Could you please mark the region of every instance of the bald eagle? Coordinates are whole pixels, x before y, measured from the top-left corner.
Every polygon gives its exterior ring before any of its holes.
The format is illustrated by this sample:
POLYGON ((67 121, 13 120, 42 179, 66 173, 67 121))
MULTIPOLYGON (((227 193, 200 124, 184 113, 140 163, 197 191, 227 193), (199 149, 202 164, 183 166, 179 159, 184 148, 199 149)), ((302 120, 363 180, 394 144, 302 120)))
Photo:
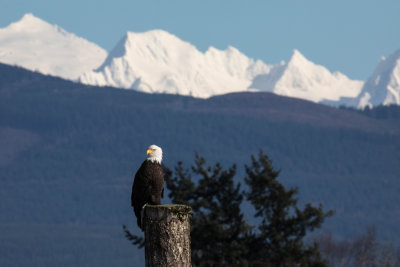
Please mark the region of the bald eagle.
POLYGON ((161 204, 161 198, 163 197, 164 189, 164 178, 162 169, 161 165, 162 157, 162 149, 156 145, 152 145, 146 150, 147 158, 142 164, 136 173, 135 176, 132 188, 131 200, 131 204, 134 210, 134 212, 137 218, 137 222, 138 226, 142 229, 142 209, 145 204, 157 205, 161 204))

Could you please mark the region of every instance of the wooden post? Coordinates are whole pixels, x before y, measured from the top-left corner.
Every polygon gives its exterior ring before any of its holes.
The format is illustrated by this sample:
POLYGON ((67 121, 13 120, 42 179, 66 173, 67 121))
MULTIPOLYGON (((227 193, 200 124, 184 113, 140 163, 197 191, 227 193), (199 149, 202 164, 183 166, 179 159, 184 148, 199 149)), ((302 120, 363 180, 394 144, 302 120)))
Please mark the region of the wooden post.
POLYGON ((145 236, 145 267, 183 266, 181 267, 191 266, 190 233, 190 227, 189 216, 191 215, 192 211, 190 207, 185 205, 146 205, 144 208, 143 225, 145 236))

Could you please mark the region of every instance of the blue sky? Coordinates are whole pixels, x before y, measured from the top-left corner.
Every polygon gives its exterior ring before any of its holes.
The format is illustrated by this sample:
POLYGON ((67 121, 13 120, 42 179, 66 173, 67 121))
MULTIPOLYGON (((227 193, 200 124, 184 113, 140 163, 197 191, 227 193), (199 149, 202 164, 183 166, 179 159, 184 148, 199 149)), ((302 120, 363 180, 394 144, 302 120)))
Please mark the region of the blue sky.
POLYGON ((26 13, 32 13, 46 21, 60 26, 70 32, 96 43, 109 51, 122 37, 126 31, 140 32, 155 29, 163 29, 196 46, 199 50, 205 51, 210 45, 223 50, 230 44, 250 57, 263 60, 266 64, 273 64, 289 59, 293 49, 297 49, 311 61, 325 66, 331 71, 340 71, 353 79, 367 79, 382 56, 387 56, 400 48, 400 0, 384 0, 372 1, 366 0, 344 1, 306 0, 254 1, 218 0, 184 1, 180 0, 156 1, 114 0, 110 1, 94 0, 70 0, 66 1, 54 0, 0 0, 0 28, 4 27, 13 22, 18 20, 26 13))

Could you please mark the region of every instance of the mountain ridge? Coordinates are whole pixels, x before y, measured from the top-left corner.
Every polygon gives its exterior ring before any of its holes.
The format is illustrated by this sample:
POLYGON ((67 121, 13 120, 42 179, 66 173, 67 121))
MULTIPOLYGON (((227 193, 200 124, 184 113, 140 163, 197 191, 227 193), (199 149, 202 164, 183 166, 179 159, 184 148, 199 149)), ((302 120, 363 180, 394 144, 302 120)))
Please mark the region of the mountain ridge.
POLYGON ((80 78, 81 82, 92 85, 105 85, 137 90, 145 92, 173 93, 205 98, 217 94, 246 90, 251 78, 256 74, 269 72, 269 67, 260 61, 255 61, 247 57, 235 48, 229 47, 225 50, 221 50, 211 47, 204 53, 200 52, 196 47, 189 43, 181 40, 174 35, 161 30, 154 30, 143 33, 128 32, 112 50, 102 66, 94 71, 83 74, 80 78))
POLYGON ((259 89, 261 91, 268 91, 279 95, 295 97, 315 102, 319 102, 327 100, 338 103, 341 97, 355 97, 359 94, 363 82, 350 80, 343 74, 339 72, 332 73, 324 67, 313 63, 304 57, 298 50, 294 50, 289 61, 278 66, 268 74, 259 76, 254 79, 251 88, 259 89))
POLYGON ((0 29, 0 62, 8 64, 21 66, 34 71, 37 70, 44 74, 48 74, 72 80, 77 79, 82 72, 87 71, 96 67, 103 62, 106 56, 107 52, 97 45, 73 34, 68 32, 59 26, 50 24, 44 21, 30 13, 26 13, 20 20, 0 29))
POLYGON ((387 58, 383 58, 378 64, 373 73, 364 85, 360 94, 354 101, 354 104, 359 108, 371 107, 376 106, 381 104, 386 105, 395 104, 400 106, 400 49, 399 49, 387 58))
POLYGON ((108 55, 102 48, 55 25, 50 24, 28 13, 20 20, 0 30, 0 62, 19 66, 87 84, 130 89, 151 93, 168 93, 186 95, 203 98, 232 92, 249 91, 265 91, 285 96, 295 97, 334 106, 350 106, 360 108, 367 106, 388 105, 393 104, 400 105, 400 61, 392 59, 396 53, 380 63, 366 83, 351 79, 339 72, 331 72, 323 66, 313 63, 302 55, 298 50, 294 50, 288 62, 275 65, 269 65, 258 59, 249 58, 236 48, 229 46, 223 51, 210 46, 205 52, 199 51, 195 46, 163 30, 154 30, 141 33, 127 32, 108 55), (380 79, 389 75, 388 79, 380 79))
POLYGON ((370 111, 375 113, 368 117, 364 111, 339 109, 296 98, 285 97, 266 92, 239 92, 203 99, 171 94, 151 94, 128 90, 89 86, 7 65, 0 63, 0 144, 6 144, 6 149, 0 149, 0 178, 2 185, 0 192, 0 234, 8 239, 0 244, 0 265, 5 258, 12 262, 17 254, 22 267, 31 264, 32 259, 26 251, 38 251, 51 266, 71 266, 64 256, 67 251, 75 261, 73 266, 86 265, 89 259, 93 266, 131 265, 135 256, 143 255, 143 251, 132 248, 130 243, 124 238, 121 225, 126 224, 135 231, 134 217, 129 200, 134 173, 145 157, 145 150, 149 144, 156 143, 163 148, 165 165, 171 168, 180 160, 187 166, 193 162, 195 151, 206 158, 209 164, 220 162, 224 167, 236 163, 238 167, 238 180, 242 182, 244 166, 250 162, 250 157, 262 149, 273 161, 275 168, 281 170, 279 179, 286 187, 299 187, 299 203, 323 204, 326 209, 333 209, 337 212, 322 226, 336 237, 350 238, 358 234, 366 225, 376 225, 380 238, 398 242, 400 217, 396 216, 399 211, 400 137, 400 107, 381 107, 370 111), (126 251, 130 258, 124 258, 124 264, 111 264, 110 261, 121 260, 120 251, 126 251), (394 116, 385 116, 391 112, 394 116))

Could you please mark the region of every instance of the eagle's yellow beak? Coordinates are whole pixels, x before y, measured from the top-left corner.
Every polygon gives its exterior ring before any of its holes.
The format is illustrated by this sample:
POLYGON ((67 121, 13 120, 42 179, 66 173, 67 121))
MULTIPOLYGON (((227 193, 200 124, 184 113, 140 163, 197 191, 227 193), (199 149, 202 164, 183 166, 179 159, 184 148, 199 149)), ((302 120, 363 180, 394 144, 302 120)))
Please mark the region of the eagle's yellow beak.
POLYGON ((153 151, 153 150, 149 148, 146 153, 148 155, 152 153, 153 151))

